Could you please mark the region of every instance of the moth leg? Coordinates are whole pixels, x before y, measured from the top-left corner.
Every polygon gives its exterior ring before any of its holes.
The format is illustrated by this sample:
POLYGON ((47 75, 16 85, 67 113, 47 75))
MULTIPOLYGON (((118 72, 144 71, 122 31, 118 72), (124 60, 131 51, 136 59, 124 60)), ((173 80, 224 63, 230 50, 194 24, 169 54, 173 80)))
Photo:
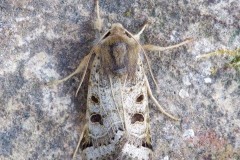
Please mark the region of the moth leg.
POLYGON ((153 95, 148 81, 146 75, 145 78, 145 82, 147 86, 148 94, 152 100, 153 100, 155 104, 162 113, 168 117, 176 121, 177 121, 181 120, 177 118, 166 112, 158 102, 154 96, 153 95))
POLYGON ((133 35, 134 39, 136 39, 138 42, 140 40, 140 36, 143 32, 147 26, 148 24, 148 22, 145 22, 143 26, 139 32, 137 34, 133 35))
MULTIPOLYGON (((56 80, 47 84, 50 86, 53 85, 57 85, 68 80, 69 79, 73 76, 81 72, 84 68, 85 66, 85 70, 86 70, 90 59, 92 54, 92 52, 90 52, 87 56, 86 55, 80 63, 77 69, 69 75, 66 77, 60 80, 56 80)), ((83 77, 84 79, 84 76, 83 77)))
POLYGON ((103 21, 100 16, 99 1, 100 0, 95 0, 95 10, 96 16, 94 20, 94 29, 98 30, 98 32, 101 32, 102 28, 103 21))
POLYGON ((149 44, 145 45, 143 45, 143 49, 150 51, 162 51, 170 49, 177 48, 188 43, 193 41, 194 40, 190 38, 188 39, 187 39, 184 41, 178 44, 166 47, 163 47, 149 44))
POLYGON ((85 136, 88 136, 87 131, 87 127, 88 127, 86 123, 85 125, 82 132, 80 137, 76 148, 72 157, 72 160, 74 160, 77 154, 79 148, 83 139, 87 137, 85 136))
POLYGON ((218 55, 224 55, 224 54, 232 56, 236 56, 238 53, 239 52, 240 54, 240 48, 238 48, 234 50, 223 49, 219 49, 215 51, 200 55, 196 57, 197 59, 206 58, 207 58, 218 55))

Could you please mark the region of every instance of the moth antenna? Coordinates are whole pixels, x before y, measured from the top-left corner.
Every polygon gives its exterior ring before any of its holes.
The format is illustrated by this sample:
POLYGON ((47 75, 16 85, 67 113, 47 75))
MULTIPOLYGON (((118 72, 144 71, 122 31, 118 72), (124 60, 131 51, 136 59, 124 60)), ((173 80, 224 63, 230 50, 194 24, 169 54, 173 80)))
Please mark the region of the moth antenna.
POLYGON ((124 128, 125 130, 125 124, 123 122, 122 118, 120 114, 120 111, 117 104, 116 103, 115 96, 113 90, 112 82, 112 78, 109 76, 110 83, 111 91, 114 103, 117 109, 118 113, 120 116, 121 121, 124 128))
POLYGON ((95 0, 95 5, 96 17, 97 15, 94 25, 95 29, 96 29, 100 32, 102 29, 103 20, 101 19, 100 14, 99 4, 99 0, 95 0))
POLYGON ((85 66, 86 60, 90 59, 92 52, 91 54, 92 50, 88 55, 86 55, 80 63, 78 67, 70 74, 66 77, 62 79, 53 81, 54 82, 50 82, 46 85, 52 86, 50 85, 57 85, 61 83, 66 81, 75 75, 79 73, 83 70, 84 66, 85 66))
POLYGON ((99 4, 99 0, 95 0, 96 6, 97 18, 101 19, 100 18, 100 13, 99 4))
MULTIPOLYGON (((144 55, 146 59, 149 69, 150 74, 156 86, 157 90, 159 90, 159 87, 155 78, 153 75, 152 68, 151 70, 150 63, 148 57, 145 52, 144 50, 144 55)), ((143 49, 142 46, 141 48, 143 49)))
POLYGON ((145 50, 152 51, 164 51, 170 49, 177 48, 183 45, 193 41, 193 39, 191 38, 187 38, 186 40, 180 43, 173 45, 165 47, 158 46, 149 44, 148 45, 144 45, 142 46, 145 50))
POLYGON ((144 49, 141 44, 137 41, 131 33, 125 29, 125 33, 126 31, 138 44, 143 52, 144 55, 146 59, 150 74, 157 88, 158 91, 159 87, 155 78, 153 75, 152 69, 151 69, 148 57, 147 56, 144 49))
POLYGON ((81 79, 77 90, 75 96, 76 97, 83 82, 86 74, 89 63, 90 60, 93 53, 93 50, 91 51, 86 63, 85 70, 84 71, 81 79))
POLYGON ((176 118, 170 114, 165 111, 155 98, 152 93, 148 80, 146 76, 145 77, 145 82, 147 86, 148 94, 153 101, 154 101, 155 105, 157 105, 158 109, 165 115, 170 118, 176 121, 179 121, 181 119, 176 118))
POLYGON ((84 135, 86 128, 87 130, 87 125, 86 123, 83 129, 83 132, 82 132, 80 137, 76 148, 72 157, 72 160, 74 160, 77 154, 77 152, 79 148, 81 141, 84 135))
POLYGON ((148 25, 148 21, 146 21, 143 26, 142 28, 137 34, 133 35, 135 39, 139 40, 140 38, 140 36, 143 32, 147 26, 148 25))

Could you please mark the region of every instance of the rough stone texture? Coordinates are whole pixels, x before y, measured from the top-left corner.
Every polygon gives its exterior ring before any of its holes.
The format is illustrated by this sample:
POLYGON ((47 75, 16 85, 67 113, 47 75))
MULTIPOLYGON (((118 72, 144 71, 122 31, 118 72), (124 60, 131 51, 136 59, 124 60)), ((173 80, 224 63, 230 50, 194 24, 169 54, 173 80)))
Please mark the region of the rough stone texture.
MULTIPOLYGON (((152 23, 144 32, 141 39, 141 43, 148 43, 166 46, 180 42, 189 36, 196 40, 188 45, 169 51, 162 52, 160 58, 156 52, 149 53, 154 74, 158 80, 160 90, 158 92, 149 76, 151 86, 155 95, 164 108, 173 114, 182 118, 181 122, 173 122, 164 116, 150 103, 151 130, 153 142, 154 159, 203 159, 207 160, 216 159, 229 159, 240 160, 240 73, 224 65, 230 60, 227 56, 219 56, 202 60, 196 60, 196 56, 202 54, 222 48, 226 48, 232 50, 240 46, 240 4, 238 0, 177 0, 149 0, 130 1, 126 0, 118 1, 100 0, 101 11, 105 26, 110 27, 113 22, 120 22, 131 32, 136 33, 146 19, 150 19, 152 23), (213 71, 217 68, 217 72, 213 71)), ((83 0, 0 0, 0 118, 0 159, 4 160, 11 159, 70 159, 76 146, 85 120, 87 80, 85 82, 78 97, 73 97, 79 82, 79 75, 63 84, 51 88, 43 85, 46 82, 64 77, 73 71, 78 65, 83 56, 87 54, 94 43, 95 36, 91 26, 91 17, 93 9, 93 1, 83 0)))

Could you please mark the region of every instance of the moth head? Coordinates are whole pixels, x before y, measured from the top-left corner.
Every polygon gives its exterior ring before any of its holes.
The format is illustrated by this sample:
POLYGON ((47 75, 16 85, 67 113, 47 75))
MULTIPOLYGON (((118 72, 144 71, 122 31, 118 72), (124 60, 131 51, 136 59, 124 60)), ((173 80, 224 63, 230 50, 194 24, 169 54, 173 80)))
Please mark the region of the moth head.
POLYGON ((137 61, 138 59, 139 47, 136 41, 131 37, 126 30, 121 24, 117 23, 114 23, 111 28, 105 35, 100 44, 100 48, 99 52, 101 52, 100 55, 104 71, 108 74, 112 74, 120 76, 126 75, 133 76, 136 70, 137 61))
POLYGON ((111 34, 123 34, 125 31, 124 26, 123 28, 122 24, 118 23, 113 23, 115 24, 112 24, 110 31, 111 34))

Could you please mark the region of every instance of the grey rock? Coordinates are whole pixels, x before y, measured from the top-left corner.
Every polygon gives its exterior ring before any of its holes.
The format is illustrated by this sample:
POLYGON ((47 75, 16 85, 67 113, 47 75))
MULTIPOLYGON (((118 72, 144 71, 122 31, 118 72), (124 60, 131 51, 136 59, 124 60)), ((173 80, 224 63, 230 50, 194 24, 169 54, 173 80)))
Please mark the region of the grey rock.
MULTIPOLYGON (((189 37, 194 38, 193 42, 177 49, 161 52, 159 58, 159 53, 148 53, 151 62, 154 75, 157 79, 160 89, 158 93, 150 77, 149 78, 153 92, 163 107, 169 112, 181 118, 181 122, 173 122, 160 113, 150 102, 151 129, 154 153, 154 159, 240 159, 240 74, 235 69, 223 66, 229 61, 228 57, 223 55, 206 59, 196 60, 197 56, 222 48, 226 48, 232 50, 240 46, 240 25, 239 21, 240 5, 238 0, 201 0, 197 1, 181 0, 170 0, 130 1, 126 0, 118 1, 100 0, 101 14, 106 25, 119 22, 133 33, 137 33, 145 20, 149 19, 152 23, 144 32, 141 38, 141 43, 166 46, 178 43, 189 37), (189 97, 181 98, 178 94, 181 89, 187 91, 189 97), (206 83, 206 76, 212 79, 211 83, 206 83), (211 68, 218 68, 216 73, 212 73, 211 68), (187 80, 183 77, 187 76, 187 80)), ((0 159, 4 160, 47 159, 70 159, 76 146, 85 121, 87 78, 77 97, 74 97, 81 75, 75 77, 63 84, 53 87, 47 87, 44 83, 66 76, 76 68, 83 57, 88 53, 95 42, 94 30, 91 29, 91 19, 93 8, 93 1, 83 0, 40 0, 0 0, 0 120, 0 159)))

